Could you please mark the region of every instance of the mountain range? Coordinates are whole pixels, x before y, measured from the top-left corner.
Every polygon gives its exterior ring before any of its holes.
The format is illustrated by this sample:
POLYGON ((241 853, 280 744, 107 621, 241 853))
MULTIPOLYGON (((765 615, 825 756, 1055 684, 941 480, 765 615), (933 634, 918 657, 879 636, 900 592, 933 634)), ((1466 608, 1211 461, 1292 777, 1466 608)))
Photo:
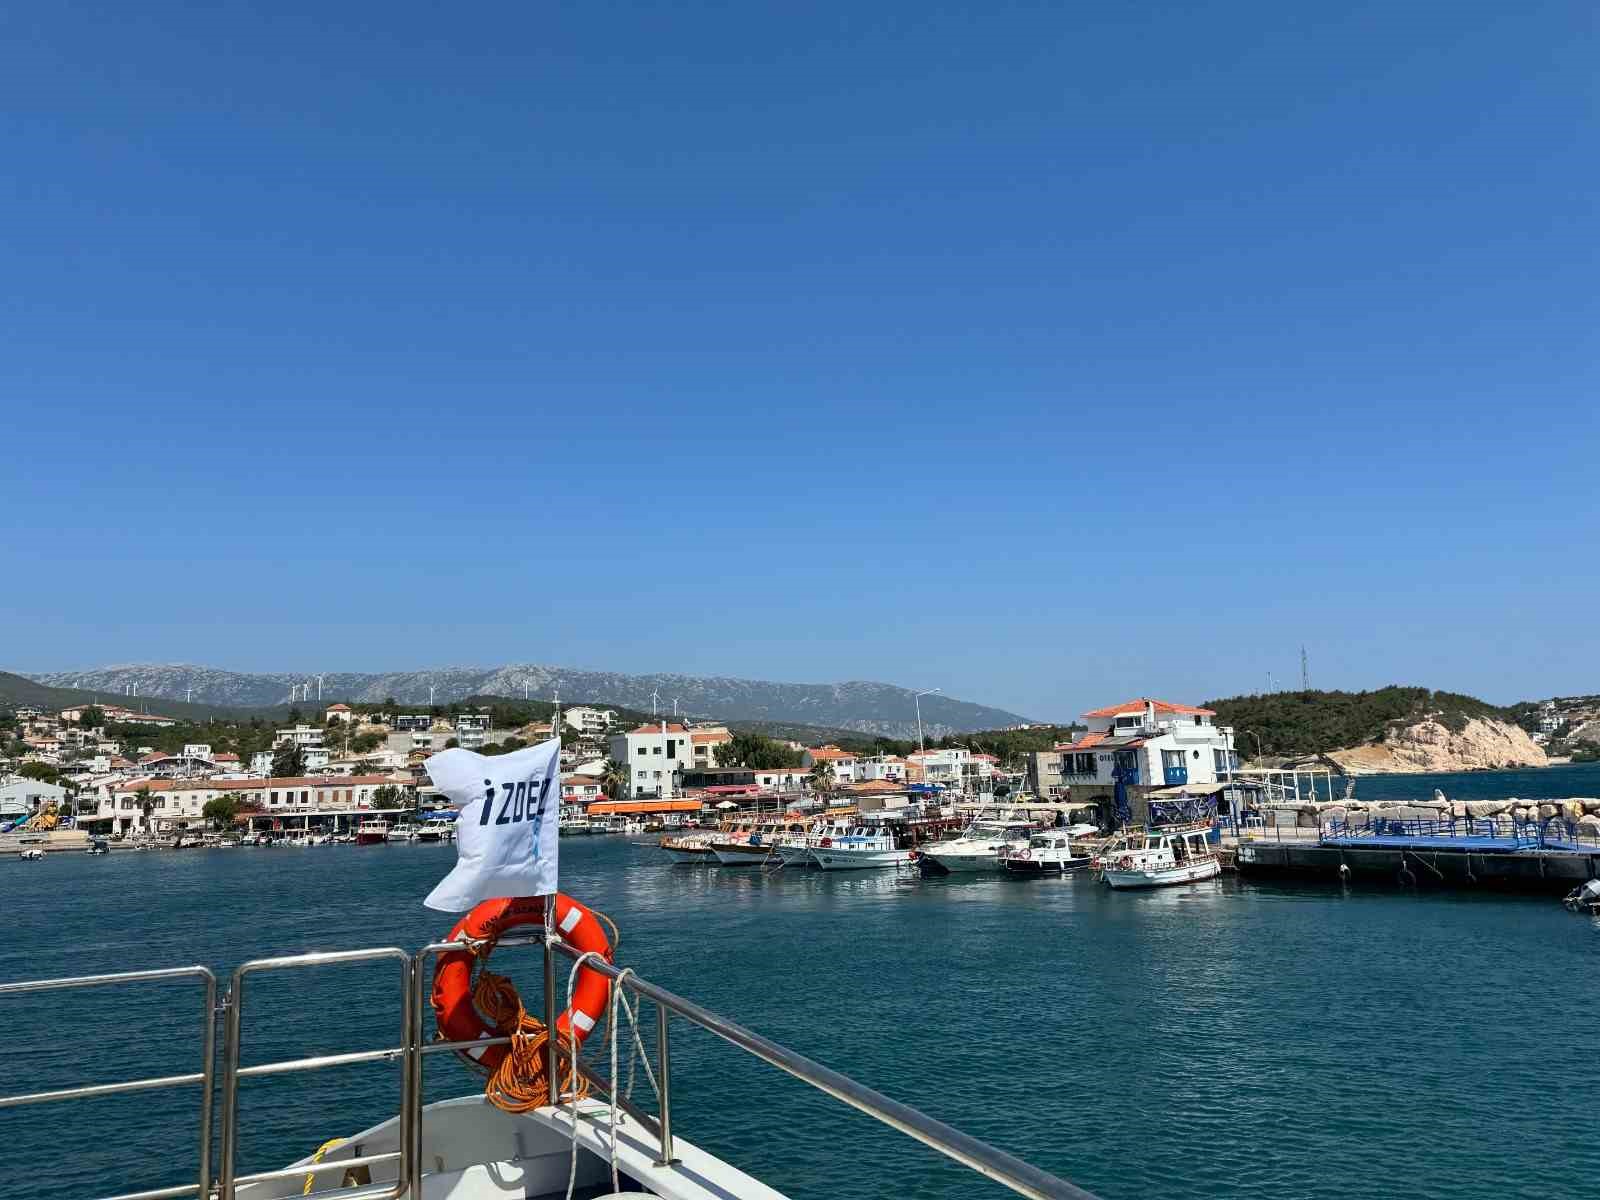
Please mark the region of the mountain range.
MULTIPOLYGON (((321 676, 320 701, 380 702, 388 698, 412 705, 441 704, 481 695, 550 699, 558 690, 565 704, 594 703, 673 713, 724 720, 788 722, 903 738, 918 734, 913 690, 876 681, 811 684, 669 674, 637 675, 531 664, 371 673, 335 672, 321 676)), ((45 685, 83 690, 112 700, 128 694, 236 708, 260 708, 285 704, 296 687, 309 705, 319 698, 317 676, 294 673, 249 673, 185 664, 132 664, 84 670, 31 673, 27 677, 45 685)), ((939 695, 921 696, 922 728, 929 737, 1027 723, 1029 719, 1009 711, 939 695)))

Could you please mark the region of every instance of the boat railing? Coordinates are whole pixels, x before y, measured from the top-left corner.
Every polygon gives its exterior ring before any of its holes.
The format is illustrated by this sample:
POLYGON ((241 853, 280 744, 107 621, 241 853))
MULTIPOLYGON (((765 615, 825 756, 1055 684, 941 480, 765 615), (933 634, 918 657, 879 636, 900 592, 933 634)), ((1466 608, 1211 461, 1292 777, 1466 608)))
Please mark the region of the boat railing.
MULTIPOLYGON (((412 953, 393 946, 249 960, 234 969, 228 994, 218 1004, 216 975, 200 966, 0 984, 0 996, 51 990, 193 977, 203 983, 202 1064, 198 1072, 0 1096, 0 1108, 161 1088, 199 1085, 202 1094, 198 1132, 198 1166, 194 1183, 116 1195, 103 1200, 234 1200, 241 1185, 394 1163, 396 1178, 388 1187, 307 1189, 306 1196, 393 1200, 423 1196, 424 1068, 427 1056, 511 1043, 510 1036, 489 1036, 464 1041, 428 1040, 423 1031, 435 955, 462 948, 462 941, 440 941, 412 953), (401 1063, 397 1150, 335 1159, 243 1175, 237 1169, 240 1080, 376 1062, 401 1063), (241 1066, 246 982, 261 973, 381 961, 398 963, 401 977, 401 1031, 398 1045, 241 1066), (212 1113, 215 1091, 222 1092, 216 1175, 212 1171, 212 1113), (216 1086, 216 1016, 224 1017, 220 1088, 216 1086)), ((696 1026, 836 1100, 871 1117, 1017 1193, 1038 1200, 1095 1200, 1093 1194, 727 1019, 686 998, 596 958, 583 955, 556 937, 503 937, 498 948, 539 946, 543 956, 543 999, 547 1022, 557 1011, 558 956, 579 961, 655 1007, 656 1117, 617 1093, 614 1102, 657 1140, 657 1167, 674 1163, 670 1025, 673 1016, 696 1026)), ((594 1093, 611 1101, 614 1081, 604 1079, 580 1059, 578 1067, 594 1093)), ((557 1041, 547 1041, 547 1078, 560 1079, 557 1041)))
POLYGON ((50 991, 189 979, 199 980, 202 994, 201 1023, 202 1061, 200 1071, 174 1075, 148 1077, 0 1096, 0 1109, 33 1104, 92 1098, 150 1090, 198 1086, 201 1093, 198 1124, 197 1172, 194 1183, 120 1194, 106 1200, 176 1200, 185 1196, 208 1197, 211 1187, 212 1114, 214 1105, 215 1039, 218 982, 213 972, 202 966, 194 966, 69 977, 0 984, 0 997, 50 991))

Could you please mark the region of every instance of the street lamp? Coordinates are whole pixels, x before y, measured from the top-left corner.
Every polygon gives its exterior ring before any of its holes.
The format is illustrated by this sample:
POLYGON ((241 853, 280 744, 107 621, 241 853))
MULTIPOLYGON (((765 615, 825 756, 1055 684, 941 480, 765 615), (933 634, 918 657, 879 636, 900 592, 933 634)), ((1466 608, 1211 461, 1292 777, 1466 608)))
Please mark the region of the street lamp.
POLYGON ((1257 758, 1258 764, 1264 757, 1262 750, 1262 742, 1259 734, 1253 730, 1244 730, 1243 732, 1249 733, 1256 741, 1258 753, 1257 758))
POLYGON ((914 697, 914 703, 916 708, 918 731, 919 754, 924 750, 923 728, 920 713, 920 698, 925 695, 939 694, 942 690, 938 688, 917 692, 914 697))

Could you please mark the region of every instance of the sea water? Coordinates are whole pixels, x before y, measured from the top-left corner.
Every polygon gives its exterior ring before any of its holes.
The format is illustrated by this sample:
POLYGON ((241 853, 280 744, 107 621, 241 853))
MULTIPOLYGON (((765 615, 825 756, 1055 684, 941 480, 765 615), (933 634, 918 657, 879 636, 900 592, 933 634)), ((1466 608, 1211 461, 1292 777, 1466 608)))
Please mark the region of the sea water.
MULTIPOLYGON (((1107 1197, 1550 1197, 1587 1195, 1600 1169, 1590 1113, 1594 981, 1600 964, 1600 923, 1564 912, 1554 899, 1219 881, 1143 894, 1112 893, 1088 878, 1041 879, 674 866, 649 838, 592 837, 562 842, 563 889, 610 914, 623 933, 618 962, 874 1087, 1107 1197)), ((0 981, 200 962, 224 975, 246 958, 372 945, 418 946, 446 933, 451 919, 419 904, 454 859, 448 844, 53 855, 38 865, 0 859, 0 981)), ((674 1130, 795 1197, 1000 1196, 1004 1191, 679 1020, 674 1023, 674 1130)), ((198 1069, 199 988, 162 984, 0 999, 0 1093, 198 1069)), ((196 1091, 189 1089, 0 1111, 4 1197, 82 1198, 181 1182, 193 1176, 196 1091)), ((244 1062, 399 1044, 397 968, 368 964, 253 977, 246 994, 244 1062)), ((395 1112, 399 1068, 370 1064, 242 1082, 240 1171, 270 1170, 395 1112)), ((467 1093, 482 1083, 447 1055, 428 1059, 428 1099, 467 1093)), ((507 949, 495 960, 538 1006, 538 954, 507 949)), ((1582 773, 1549 782, 1563 794, 1584 791, 1582 773)), ((1524 782, 1491 794, 1540 794, 1524 782)))

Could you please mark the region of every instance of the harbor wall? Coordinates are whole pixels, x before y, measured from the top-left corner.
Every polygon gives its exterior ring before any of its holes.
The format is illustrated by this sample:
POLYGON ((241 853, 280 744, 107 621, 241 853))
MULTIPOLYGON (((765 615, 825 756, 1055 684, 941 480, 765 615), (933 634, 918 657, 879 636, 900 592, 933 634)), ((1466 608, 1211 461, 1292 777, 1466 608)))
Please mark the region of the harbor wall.
POLYGON ((1356 848, 1305 843, 1246 841, 1238 846, 1236 865, 1241 877, 1294 878, 1335 882, 1362 882, 1392 886, 1448 887, 1495 891, 1565 894, 1590 878, 1600 878, 1600 852, 1536 851, 1489 853, 1443 848, 1425 851, 1391 847, 1356 848))

